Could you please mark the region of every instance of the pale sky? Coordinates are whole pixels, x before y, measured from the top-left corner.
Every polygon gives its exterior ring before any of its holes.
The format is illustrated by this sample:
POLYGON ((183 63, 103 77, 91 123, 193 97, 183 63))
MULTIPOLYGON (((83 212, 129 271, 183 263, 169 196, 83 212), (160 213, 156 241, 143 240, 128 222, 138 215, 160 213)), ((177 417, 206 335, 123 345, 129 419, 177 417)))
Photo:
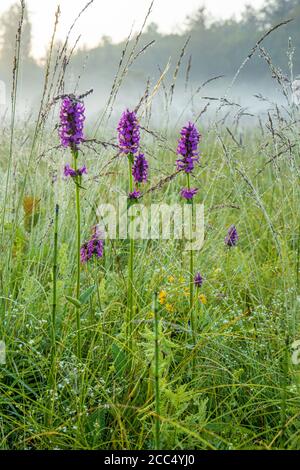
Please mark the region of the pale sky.
MULTIPOLYGON (((73 40, 81 33, 81 46, 93 47, 97 45, 103 35, 110 36, 114 42, 120 41, 126 37, 134 23, 134 31, 138 30, 144 18, 150 4, 150 0, 95 0, 84 14, 78 23, 72 36, 73 40)), ((210 13, 217 18, 226 18, 240 14, 246 4, 250 4, 254 7, 259 7, 265 2, 263 0, 155 0, 152 14, 149 20, 157 23, 160 31, 166 33, 183 30, 185 17, 192 14, 200 6, 205 5, 210 13)), ((57 38, 64 39, 67 31, 80 10, 85 6, 88 0, 25 0, 32 23, 32 53, 37 58, 41 58, 44 54, 52 32, 54 20, 54 13, 59 3, 61 7, 61 18, 57 38)), ((0 0, 0 15, 13 4, 17 0, 0 0)))

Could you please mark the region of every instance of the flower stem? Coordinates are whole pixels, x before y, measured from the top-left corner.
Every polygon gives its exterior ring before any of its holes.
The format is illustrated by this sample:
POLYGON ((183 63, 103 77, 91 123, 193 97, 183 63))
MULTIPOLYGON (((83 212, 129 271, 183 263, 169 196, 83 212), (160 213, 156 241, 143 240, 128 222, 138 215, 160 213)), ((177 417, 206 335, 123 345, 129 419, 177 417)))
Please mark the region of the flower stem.
MULTIPOLYGON (((80 294, 80 282, 81 262, 80 258, 81 238, 81 220, 80 197, 80 176, 76 176, 75 180, 76 202, 76 208, 77 230, 77 244, 76 257, 77 261, 76 284, 76 299, 79 300, 80 294)), ((80 308, 76 307, 76 314, 77 336, 77 353, 80 360, 82 355, 81 352, 81 329, 80 308)), ((72 150, 73 159, 74 163, 74 168, 77 173, 77 165, 78 151, 72 150)))
POLYGON ((159 317, 157 305, 157 293, 154 293, 153 298, 154 323, 155 347, 155 411, 156 415, 155 420, 155 450, 160 450, 160 387, 159 356, 159 317))
POLYGON ((51 330, 51 365, 49 379, 49 387, 51 391, 52 395, 50 398, 49 412, 46 417, 46 423, 50 424, 53 416, 54 408, 54 397, 56 389, 55 367, 56 355, 56 322, 57 300, 57 265, 58 231, 58 223, 59 207, 57 203, 55 208, 54 227, 54 241, 53 268, 52 295, 52 307, 51 330))
MULTIPOLYGON (((130 217, 130 249, 128 267, 128 316, 126 324, 127 326, 127 337, 128 347, 131 351, 132 347, 132 332, 133 310, 133 285, 134 251, 133 225, 133 217, 130 217)), ((129 193, 133 192, 133 184, 132 167, 134 159, 133 154, 128 154, 129 172, 129 193)))
POLYGON ((58 223, 59 207, 56 203, 55 213, 54 226, 54 244, 53 267, 53 285, 52 318, 52 326, 51 330, 52 348, 52 368, 55 357, 56 349, 56 341, 55 337, 56 327, 56 321, 57 299, 57 258, 58 236, 58 223))
MULTIPOLYGON (((193 341, 194 348, 196 344, 195 320, 194 319, 194 253, 192 249, 190 251, 190 271, 189 294, 190 317, 190 321, 193 341)), ((194 211, 193 198, 188 202, 191 206, 190 223, 189 232, 190 238, 190 242, 192 241, 193 227, 193 215, 194 211)), ((187 173, 187 185, 189 190, 191 186, 190 183, 190 175, 191 174, 187 173)), ((195 367, 195 357, 193 352, 193 371, 195 367)))

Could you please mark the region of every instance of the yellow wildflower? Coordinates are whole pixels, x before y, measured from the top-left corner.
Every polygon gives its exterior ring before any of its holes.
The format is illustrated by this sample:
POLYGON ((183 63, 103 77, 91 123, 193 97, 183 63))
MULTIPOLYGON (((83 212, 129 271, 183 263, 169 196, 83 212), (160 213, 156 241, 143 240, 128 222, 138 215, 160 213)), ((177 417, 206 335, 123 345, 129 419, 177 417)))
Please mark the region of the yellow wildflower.
POLYGON ((175 280, 174 276, 169 276, 168 279, 169 284, 170 283, 174 283, 175 281, 175 280))
POLYGON ((187 298, 190 294, 190 290, 189 287, 185 287, 184 290, 184 294, 187 298))
POLYGON ((165 307, 168 313, 174 313, 175 310, 173 305, 169 303, 167 303, 165 307))
POLYGON ((159 293, 158 298, 158 300, 161 305, 164 305, 166 303, 167 293, 167 292, 163 290, 159 293))
POLYGON ((205 294, 200 294, 199 297, 198 296, 200 302, 204 305, 208 304, 207 303, 207 296, 206 298, 205 294))

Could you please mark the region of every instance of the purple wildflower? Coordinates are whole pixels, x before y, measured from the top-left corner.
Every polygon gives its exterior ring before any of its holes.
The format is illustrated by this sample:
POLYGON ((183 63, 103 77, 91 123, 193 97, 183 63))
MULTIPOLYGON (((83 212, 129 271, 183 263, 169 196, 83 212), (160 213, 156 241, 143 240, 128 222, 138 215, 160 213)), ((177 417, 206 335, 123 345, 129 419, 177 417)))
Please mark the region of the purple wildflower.
POLYGON ((199 161, 198 145, 200 140, 200 135, 196 127, 193 123, 189 122, 181 131, 181 137, 178 142, 177 154, 183 157, 176 160, 178 171, 182 170, 187 173, 191 173, 194 168, 194 164, 199 161))
POLYGON ((237 230, 235 226, 236 225, 231 225, 229 229, 228 228, 228 233, 224 240, 226 245, 230 247, 232 247, 236 245, 239 239, 237 230))
POLYGON ((87 174, 87 169, 85 165, 84 166, 77 170, 78 175, 81 176, 84 174, 87 174))
POLYGON ((93 235, 91 239, 87 242, 82 245, 80 252, 81 258, 81 262, 84 263, 88 262, 93 256, 94 255, 99 258, 103 257, 104 242, 103 240, 99 238, 100 234, 97 227, 93 227, 93 235))
POLYGON ((140 127, 138 122, 137 117, 135 112, 131 112, 127 109, 122 115, 117 129, 119 134, 119 147, 122 153, 127 154, 136 154, 139 148, 140 138, 140 127))
POLYGON ((136 190, 132 191, 134 192, 129 193, 128 197, 129 197, 130 200, 135 200, 139 199, 141 195, 140 191, 136 190))
POLYGON ((77 173, 73 168, 72 169, 68 163, 66 166, 65 164, 64 171, 64 176, 68 177, 68 176, 72 177, 76 177, 77 175, 77 173))
POLYGON ((183 198, 187 200, 192 200, 195 195, 197 194, 198 190, 197 188, 183 188, 180 193, 183 198))
POLYGON ((196 287, 200 288, 202 286, 203 282, 203 278, 199 272, 197 273, 196 274, 194 278, 194 283, 196 287))
POLYGON ((148 178, 148 163, 144 155, 145 154, 139 154, 134 158, 134 163, 132 169, 132 174, 136 183, 139 183, 146 182, 148 178))
POLYGON ((64 168, 64 176, 69 177, 69 176, 73 178, 77 176, 82 176, 83 174, 87 174, 87 170, 86 166, 84 166, 78 169, 77 171, 71 167, 70 166, 68 163, 64 168))
POLYGON ((85 112, 85 108, 83 103, 72 96, 68 96, 63 99, 61 106, 60 115, 60 122, 59 133, 61 141, 62 146, 66 147, 70 147, 76 151, 82 141, 84 140, 83 131, 85 117, 84 112, 85 112))

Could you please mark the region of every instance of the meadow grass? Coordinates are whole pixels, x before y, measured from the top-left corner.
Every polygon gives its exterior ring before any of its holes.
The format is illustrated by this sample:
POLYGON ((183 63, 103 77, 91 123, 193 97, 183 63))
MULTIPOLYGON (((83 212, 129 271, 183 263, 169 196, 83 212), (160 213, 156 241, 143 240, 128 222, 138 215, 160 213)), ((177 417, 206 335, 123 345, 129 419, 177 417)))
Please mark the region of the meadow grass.
MULTIPOLYGON (((129 240, 106 240, 103 258, 81 266, 81 298, 77 291, 76 209, 73 181, 62 178, 64 164, 70 162, 68 152, 60 148, 57 133, 58 111, 55 105, 63 89, 64 73, 70 59, 66 43, 53 60, 53 37, 47 62, 40 110, 33 126, 31 118, 19 121, 16 116, 19 64, 15 64, 10 125, 3 119, 1 131, 1 184, 0 337, 6 344, 6 364, 0 365, 0 449, 300 449, 299 396, 299 366, 292 362, 292 344, 299 336, 300 229, 299 204, 299 117, 297 108, 270 108, 266 121, 247 129, 239 124, 241 109, 230 122, 221 112, 213 120, 205 115, 208 106, 193 111, 195 92, 175 126, 169 115, 167 102, 160 127, 151 123, 151 103, 160 89, 161 99, 173 97, 177 68, 169 90, 165 81, 168 64, 151 91, 148 85, 138 107, 143 136, 143 149, 149 161, 150 181, 143 191, 142 203, 175 203, 180 201, 181 175, 175 173, 176 147, 184 113, 189 109, 202 134, 200 164, 191 178, 191 186, 200 188, 195 201, 205 203, 205 242, 202 250, 194 253, 192 264, 204 277, 203 286, 191 293, 190 253, 184 251, 182 240, 135 240, 133 282, 128 279, 129 240), (231 249, 225 246, 224 239, 231 223, 238 227, 239 244, 231 249), (128 318, 128 285, 132 286, 134 303, 130 327, 124 319, 128 318), (79 323, 70 298, 81 299, 79 323), (77 354, 79 333, 81 354, 77 354), (191 304, 194 327, 191 331, 191 304)), ((121 194, 128 194, 127 159, 117 153, 116 124, 111 116, 122 82, 137 55, 138 35, 132 50, 126 45, 106 107, 94 126, 86 129, 87 141, 82 145, 80 157, 89 169, 80 189, 81 223, 81 240, 89 240, 91 227, 97 223, 97 208, 100 203, 114 203, 121 194)), ((237 109, 223 97, 220 106, 237 109)))
MULTIPOLYGON (((204 274, 205 282, 198 292, 206 296, 207 304, 195 299, 195 348, 189 325, 189 253, 182 255, 182 242, 174 241, 136 241, 134 269, 135 306, 129 366, 124 318, 127 307, 127 260, 129 241, 106 241, 104 261, 96 261, 83 268, 81 280, 83 291, 95 285, 94 291, 81 310, 82 361, 76 354, 76 324, 73 307, 65 298, 73 294, 76 281, 76 216, 72 183, 60 178, 62 162, 66 158, 60 149, 28 162, 21 144, 25 134, 20 131, 17 135, 15 156, 17 165, 11 185, 2 245, 1 278, 1 335, 7 347, 7 363, 1 367, 1 449, 149 449, 155 446, 156 409, 155 398, 157 364, 159 364, 160 402, 160 444, 162 448, 237 449, 299 448, 299 368, 291 363, 291 343, 298 335, 299 288, 299 174, 296 168, 299 148, 266 166, 266 142, 276 151, 273 140, 249 131, 238 146, 228 134, 219 134, 213 129, 206 133, 202 145, 202 160, 194 179, 200 190, 197 198, 205 204, 206 231, 203 249, 195 254, 194 266, 204 274), (54 373, 50 382, 53 279, 54 220, 55 204, 59 205, 56 296, 56 344, 54 373), (24 209, 16 207, 25 169, 28 173, 25 194, 38 201, 31 211, 29 226, 24 209), (159 306, 159 331, 155 333, 152 304, 153 292, 166 291, 166 302, 159 306), (231 222, 238 227, 240 238, 237 248, 229 249, 224 246, 224 237, 231 222), (159 358, 155 353, 155 334, 159 336, 159 358), (57 170, 59 176, 52 181, 51 174, 57 170)), ((82 237, 86 239, 95 220, 95 209, 100 201, 111 202, 114 193, 126 188, 127 161, 121 156, 109 165, 109 175, 103 175, 105 162, 111 160, 112 151, 104 150, 98 155, 85 148, 85 161, 90 170, 82 197, 82 237)), ((175 155, 162 148, 151 138, 147 143, 154 158, 150 159, 151 183, 154 187, 162 176, 172 172, 175 155)), ((145 193, 144 200, 176 202, 180 190, 179 179, 175 178, 158 191, 145 193)), ((169 145, 176 148, 175 135, 169 145)))

